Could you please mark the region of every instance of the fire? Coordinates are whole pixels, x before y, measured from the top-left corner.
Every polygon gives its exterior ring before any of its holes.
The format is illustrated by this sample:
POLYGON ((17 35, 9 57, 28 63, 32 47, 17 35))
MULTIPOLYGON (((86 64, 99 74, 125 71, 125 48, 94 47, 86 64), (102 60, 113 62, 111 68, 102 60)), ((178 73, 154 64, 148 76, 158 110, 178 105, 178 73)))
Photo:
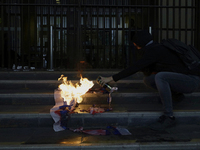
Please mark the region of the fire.
POLYGON ((71 81, 67 81, 67 77, 64 77, 64 75, 60 75, 62 76, 57 80, 63 80, 63 83, 59 85, 59 88, 62 90, 61 95, 65 102, 69 105, 72 100, 76 100, 77 103, 81 103, 82 102, 82 98, 81 96, 85 94, 89 89, 93 87, 94 84, 93 81, 90 81, 86 78, 82 78, 81 76, 80 83, 73 84, 71 81))

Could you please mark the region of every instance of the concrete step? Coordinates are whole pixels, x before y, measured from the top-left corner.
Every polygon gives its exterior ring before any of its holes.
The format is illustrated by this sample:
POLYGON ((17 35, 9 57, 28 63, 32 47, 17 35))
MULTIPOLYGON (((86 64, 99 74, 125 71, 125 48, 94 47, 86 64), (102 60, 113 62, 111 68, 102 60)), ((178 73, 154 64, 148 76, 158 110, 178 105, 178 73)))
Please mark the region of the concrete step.
MULTIPOLYGON (((73 114, 71 114, 71 118, 69 122, 69 126, 74 127, 78 126, 82 126, 89 127, 89 126, 96 127, 101 127, 107 125, 114 124, 114 125, 118 124, 122 126, 128 126, 137 125, 142 126, 151 122, 158 118, 162 113, 162 106, 160 103, 154 104, 150 104, 146 103, 142 104, 136 104, 132 105, 128 104, 122 104, 112 104, 111 106, 113 110, 106 112, 93 115, 88 112, 89 108, 93 106, 88 104, 80 104, 75 110, 73 114)), ((52 105, 0 105, 0 126, 5 128, 12 127, 49 127, 53 125, 53 120, 50 114, 50 109, 54 106, 52 105)), ((180 105, 174 106, 174 111, 175 115, 180 122, 181 123, 186 123, 196 124, 200 123, 200 104, 192 104, 190 105, 180 105)), ((108 104, 104 104, 99 106, 106 109, 109 108, 108 104)))
MULTIPOLYGON (((96 79, 99 75, 100 74, 104 76, 109 76, 118 72, 109 71, 79 72, 75 71, 71 72, 67 71, 68 72, 1 72, 0 81, 0 93, 13 93, 34 92, 41 92, 39 91, 46 92, 50 92, 57 88, 59 84, 63 83, 57 79, 63 74, 69 80, 73 82, 74 83, 79 83, 80 79, 80 74, 81 72, 82 76, 88 78, 89 80, 94 82, 94 88, 99 87, 101 87, 96 83, 96 79)), ((112 86, 119 86, 120 88, 125 90, 130 88, 131 86, 133 90, 134 89, 146 89, 143 84, 141 85, 142 81, 141 80, 143 75, 140 73, 138 73, 134 75, 129 77, 122 81, 118 81, 117 83, 112 83, 111 87, 112 86)))
MULTIPOLYGON (((54 94, 53 92, 49 93, 44 93, 40 92, 42 93, 8 93, 0 94, 0 105, 55 105, 54 94)), ((112 104, 140 104, 154 104, 161 103, 160 100, 159 96, 157 92, 150 92, 130 93, 121 93, 117 91, 112 93, 112 104)), ((108 94, 96 93, 87 93, 82 96, 83 100, 80 104, 91 104, 89 105, 96 104, 100 105, 103 104, 108 104, 108 94)), ((199 104, 200 102, 200 92, 194 92, 196 93, 189 94, 185 94, 185 98, 183 101, 179 102, 174 100, 174 104, 181 105, 192 105, 199 104)))
MULTIPOLYGON (((60 84, 62 84, 62 82, 61 81, 51 80, 0 80, 0 93, 22 93, 39 92, 37 93, 46 92, 52 92, 56 89, 57 89, 60 84)), ((109 84, 113 87, 115 86, 118 87, 118 91, 121 92, 127 92, 125 91, 134 92, 151 92, 156 91, 148 87, 143 84, 142 80, 136 80, 132 81, 128 80, 124 80, 113 83, 109 84)), ((101 86, 96 83, 96 80, 90 80, 93 81, 94 85, 92 88, 93 89, 97 89, 101 86)), ((78 83, 80 83, 80 80, 71 80, 71 81, 73 84, 78 83)))
MULTIPOLYGON (((21 71, 17 72, 13 71, 7 72, 1 72, 0 80, 57 80, 62 74, 70 80, 80 80, 80 75, 82 75, 82 77, 87 78, 90 80, 96 80, 99 75, 107 77, 119 72, 121 70, 105 70, 99 71, 101 70, 97 70, 95 71, 56 71, 52 72, 44 71, 30 71, 26 72, 21 71)), ((137 73, 126 78, 127 79, 141 79, 143 78, 143 74, 140 72, 137 73)))
MULTIPOLYGON (((76 128, 80 127, 99 128, 105 127, 110 125, 117 126, 147 126, 152 123, 156 122, 156 121, 161 114, 160 112, 127 112, 119 113, 121 112, 115 113, 105 113, 92 115, 87 113, 83 114, 72 114, 71 117, 68 122, 68 127, 76 128)), ((18 113, 14 114, 1 114, 0 117, 0 127, 3 128, 21 128, 42 127, 52 127, 53 129, 53 124, 54 122, 51 117, 49 113, 31 113, 27 114, 23 113, 18 113)), ((183 124, 188 125, 186 124, 191 124, 200 125, 200 112, 184 111, 175 111, 176 121, 177 125, 183 124)))
MULTIPOLYGON (((16 81, 12 80, 7 81, 3 80, 0 80, 0 94, 3 93, 53 93, 56 88, 57 90, 58 86, 63 82, 53 81, 49 81, 43 80, 37 81, 39 80, 25 81, 20 80, 16 81)), ((155 92, 157 91, 148 87, 140 80, 132 81, 123 80, 116 83, 111 83, 110 85, 113 87, 118 87, 118 91, 114 92, 117 93, 129 93, 148 92, 155 92)), ((101 88, 100 85, 97 84, 95 80, 93 80, 94 85, 92 88, 92 90, 101 88)), ((77 80, 72 80, 72 83, 79 83, 79 81, 77 80)), ((196 90, 196 92, 200 92, 200 88, 196 90)))
MULTIPOLYGON (((1 101, 0 102, 0 125, 5 128, 10 127, 35 127, 52 126, 53 121, 50 115, 50 109, 55 105, 54 97, 53 93, 34 93, 28 93, 24 94, 0 94, 1 101)), ((162 105, 158 97, 158 93, 116 93, 118 92, 112 94, 112 101, 111 106, 114 111, 106 112, 101 114, 97 114, 98 117, 95 120, 99 123, 95 124, 99 126, 104 126, 104 123, 109 124, 114 124, 118 123, 124 125, 125 120, 125 125, 129 125, 130 120, 134 120, 137 125, 141 125, 146 124, 145 120, 150 120, 152 121, 160 115, 162 111, 162 105), (142 116, 144 122, 138 122, 142 116), (133 114, 140 114, 139 117, 135 117, 133 114), (147 114, 155 114, 152 116, 147 114), (129 116, 133 116, 130 119, 129 116)), ((108 94, 100 94, 88 93, 83 96, 83 101, 76 107, 75 114, 71 114, 73 115, 71 120, 72 122, 70 126, 83 125, 87 126, 90 124, 84 124, 84 122, 88 122, 93 123, 95 117, 87 112, 83 112, 86 111, 95 104, 97 107, 108 108, 109 106, 107 102, 108 94), (87 118, 87 120, 83 120, 83 118, 87 118)), ((199 92, 191 94, 187 94, 185 100, 181 102, 173 102, 174 112, 184 121, 192 123, 198 123, 200 119, 200 103, 199 98, 200 94, 199 92)))

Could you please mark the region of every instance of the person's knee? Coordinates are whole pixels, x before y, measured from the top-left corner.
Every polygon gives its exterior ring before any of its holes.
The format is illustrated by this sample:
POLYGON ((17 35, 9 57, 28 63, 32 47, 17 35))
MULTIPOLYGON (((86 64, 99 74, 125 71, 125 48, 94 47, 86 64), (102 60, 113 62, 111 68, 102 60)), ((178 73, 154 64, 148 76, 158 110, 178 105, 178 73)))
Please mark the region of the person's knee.
POLYGON ((160 72, 156 74, 155 77, 155 81, 161 80, 165 80, 166 78, 167 75, 168 77, 167 73, 163 72, 160 72))

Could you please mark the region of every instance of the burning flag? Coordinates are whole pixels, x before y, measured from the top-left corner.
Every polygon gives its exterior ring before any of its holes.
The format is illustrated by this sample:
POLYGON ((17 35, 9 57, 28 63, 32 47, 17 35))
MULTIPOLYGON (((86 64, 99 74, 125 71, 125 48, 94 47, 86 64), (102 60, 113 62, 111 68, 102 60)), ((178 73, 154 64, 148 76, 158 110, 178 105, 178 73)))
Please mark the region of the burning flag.
POLYGON ((77 83, 74 85, 71 81, 67 81, 67 77, 64 77, 64 75, 60 75, 62 76, 57 80, 63 80, 63 84, 59 85, 59 89, 61 89, 62 93, 61 91, 61 96, 67 104, 70 104, 72 100, 75 100, 75 102, 80 103, 82 102, 82 98, 81 96, 85 94, 89 89, 93 87, 94 83, 93 82, 88 80, 87 78, 82 78, 81 76, 80 83, 81 84, 77 83))
POLYGON ((69 119, 69 116, 70 112, 73 110, 77 103, 81 103, 82 102, 82 98, 81 96, 85 94, 89 89, 93 87, 94 83, 86 78, 82 78, 81 76, 80 83, 73 84, 71 81, 67 81, 67 77, 64 77, 64 75, 60 75, 62 76, 57 80, 61 80, 64 82, 57 87, 59 88, 55 90, 54 93, 55 106, 54 107, 50 109, 50 113, 55 122, 53 126, 54 130, 57 131, 61 131, 66 129, 67 119, 67 115, 69 119))

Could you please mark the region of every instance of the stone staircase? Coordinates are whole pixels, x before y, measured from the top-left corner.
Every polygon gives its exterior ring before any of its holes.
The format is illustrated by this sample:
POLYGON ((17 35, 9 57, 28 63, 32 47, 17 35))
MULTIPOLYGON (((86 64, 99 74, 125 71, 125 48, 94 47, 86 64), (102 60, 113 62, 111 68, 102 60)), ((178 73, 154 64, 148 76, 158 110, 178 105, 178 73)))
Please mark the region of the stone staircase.
MULTIPOLYGON (((108 106, 107 100, 108 94, 88 92, 83 97, 83 101, 76 108, 75 113, 71 115, 71 118, 68 123, 68 127, 73 128, 83 127, 88 129, 105 128, 109 125, 126 127, 137 134, 134 127, 138 127, 138 131, 146 131, 146 134, 143 133, 143 137, 138 138, 138 137, 127 138, 127 136, 116 140, 116 137, 112 135, 111 139, 105 141, 106 138, 97 136, 90 137, 92 142, 88 145, 83 142, 78 140, 76 138, 84 139, 86 135, 80 135, 80 133, 73 135, 74 139, 66 140, 68 137, 63 135, 70 134, 68 130, 62 131, 58 133, 54 132, 52 127, 54 122, 49 112, 54 105, 54 91, 61 82, 57 80, 62 74, 74 83, 79 82, 80 77, 80 73, 71 71, 67 71, 61 72, 57 71, 53 72, 41 72, 31 71, 29 72, 1 72, 0 81, 0 134, 0 149, 95 149, 120 149, 124 148, 129 149, 156 149, 154 145, 158 144, 157 149, 175 149, 181 149, 185 148, 192 149, 200 149, 199 141, 200 137, 200 128, 198 128, 200 123, 200 94, 199 90, 194 93, 186 95, 186 99, 182 102, 178 103, 174 103, 174 110, 177 121, 178 124, 184 126, 184 131, 189 130, 187 128, 192 126, 193 131, 183 134, 187 137, 187 142, 181 143, 183 141, 183 136, 179 135, 172 143, 164 143, 160 145, 159 140, 155 140, 155 135, 149 134, 150 131, 145 128, 148 124, 154 122, 162 114, 162 107, 158 96, 157 91, 150 89, 144 85, 142 81, 143 76, 140 72, 136 74, 112 84, 110 86, 118 86, 118 91, 113 92, 111 106, 113 110, 108 112, 91 115, 89 112, 83 112, 94 105, 105 108, 109 107, 108 106), (139 139, 148 143, 144 148, 140 142, 135 142, 139 139), (60 139, 65 139, 65 143, 59 143, 61 142, 55 139, 60 139), (95 142, 94 138, 102 142, 95 142), (10 137, 8 140, 5 136, 10 137), (71 141, 72 145, 67 141, 71 141), (20 135, 22 136, 20 141, 20 135), (79 144, 75 143, 79 141, 79 144), (180 139, 182 136, 182 141, 180 139)), ((95 80, 99 75, 106 76, 110 76, 118 71, 88 71, 82 72, 82 76, 94 81, 95 85, 92 89, 99 89, 100 87, 95 80)), ((174 139, 171 133, 170 138, 174 139)), ((161 136, 162 132, 158 134, 161 136)))

